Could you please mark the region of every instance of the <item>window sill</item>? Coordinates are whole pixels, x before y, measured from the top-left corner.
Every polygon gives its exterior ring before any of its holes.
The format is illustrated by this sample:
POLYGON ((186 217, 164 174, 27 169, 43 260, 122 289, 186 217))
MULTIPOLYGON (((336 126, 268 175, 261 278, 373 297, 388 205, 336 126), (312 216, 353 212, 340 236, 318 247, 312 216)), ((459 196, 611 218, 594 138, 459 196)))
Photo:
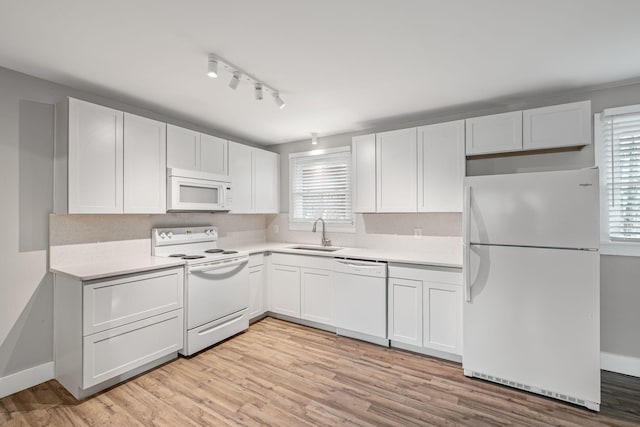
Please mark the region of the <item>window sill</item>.
MULTIPOLYGON (((355 233, 356 230, 354 225, 336 224, 326 223, 326 232, 337 233, 355 233)), ((289 231, 311 231, 313 226, 313 222, 299 222, 293 223, 289 222, 289 231)), ((319 223, 317 227, 318 232, 321 232, 323 226, 319 223)))
POLYGON ((626 256, 636 256, 640 257, 640 243, 620 242, 611 242, 601 242, 600 247, 600 254, 603 255, 626 256))

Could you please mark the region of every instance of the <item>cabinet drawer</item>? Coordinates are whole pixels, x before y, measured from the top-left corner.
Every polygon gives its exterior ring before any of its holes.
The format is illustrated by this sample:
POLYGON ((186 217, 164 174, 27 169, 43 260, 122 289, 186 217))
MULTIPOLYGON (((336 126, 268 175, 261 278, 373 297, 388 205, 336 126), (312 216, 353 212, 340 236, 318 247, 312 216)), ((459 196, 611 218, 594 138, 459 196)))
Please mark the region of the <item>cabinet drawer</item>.
POLYGON ((87 388, 127 372, 159 358, 181 350, 183 341, 183 309, 174 311, 88 336, 83 339, 83 388, 87 388))
POLYGON ((249 257, 249 261, 248 266, 249 268, 261 265, 265 264, 264 263, 264 255, 263 253, 259 253, 257 254, 251 254, 249 257))
POLYGON ((427 282, 446 283, 456 285, 462 285, 462 269, 439 267, 424 266, 418 265, 389 263, 388 270, 388 276, 391 277, 405 279, 418 280, 427 282))
POLYGON ((83 335, 85 336, 178 309, 183 307, 183 290, 184 276, 183 269, 179 268, 144 274, 134 275, 106 281, 91 282, 83 286, 83 335))
POLYGON ((301 255, 277 253, 273 253, 271 256, 271 264, 275 264, 302 267, 321 269, 330 270, 331 268, 332 258, 323 256, 315 256, 301 255))

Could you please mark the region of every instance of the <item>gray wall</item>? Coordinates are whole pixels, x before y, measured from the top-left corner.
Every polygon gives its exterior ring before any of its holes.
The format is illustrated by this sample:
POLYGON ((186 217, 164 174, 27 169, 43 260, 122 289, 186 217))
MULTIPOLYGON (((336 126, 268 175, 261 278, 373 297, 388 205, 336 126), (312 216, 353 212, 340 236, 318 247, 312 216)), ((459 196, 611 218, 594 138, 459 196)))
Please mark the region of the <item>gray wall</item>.
MULTIPOLYGON (((373 124, 366 130, 319 138, 318 146, 312 146, 309 140, 288 143, 274 147, 281 155, 281 212, 289 212, 288 190, 289 185, 288 164, 288 153, 349 145, 353 136, 454 120, 523 109, 584 100, 592 100, 592 113, 600 112, 605 108, 627 105, 640 104, 640 83, 626 82, 593 89, 508 99, 429 113, 418 116, 392 118, 373 124)), ((640 321, 640 310, 636 307, 640 299, 640 257, 601 256, 601 349, 606 352, 640 358, 640 341, 636 331, 640 321)), ((485 158, 467 159, 467 176, 512 173, 530 171, 569 169, 594 166, 594 149, 592 145, 576 150, 528 155, 513 155, 485 158)))
POLYGON ((86 93, 0 67, 0 168, 2 175, 0 182, 2 238, 0 244, 0 378, 22 370, 52 361, 53 333, 52 327, 53 317, 52 278, 48 270, 48 225, 53 199, 53 155, 55 104, 70 96, 223 137, 251 145, 258 145, 216 131, 171 118, 162 114, 123 104, 104 97, 86 93))

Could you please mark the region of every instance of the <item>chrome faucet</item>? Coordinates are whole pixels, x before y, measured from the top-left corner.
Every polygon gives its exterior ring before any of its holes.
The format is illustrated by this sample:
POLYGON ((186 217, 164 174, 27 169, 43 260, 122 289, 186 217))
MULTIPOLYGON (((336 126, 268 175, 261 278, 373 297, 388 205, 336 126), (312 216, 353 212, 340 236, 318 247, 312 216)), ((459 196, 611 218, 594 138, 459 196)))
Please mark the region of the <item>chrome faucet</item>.
POLYGON ((313 225, 312 232, 316 232, 316 226, 319 220, 322 224, 322 246, 331 246, 331 241, 326 238, 325 228, 325 224, 324 220, 320 217, 315 220, 315 221, 313 225))

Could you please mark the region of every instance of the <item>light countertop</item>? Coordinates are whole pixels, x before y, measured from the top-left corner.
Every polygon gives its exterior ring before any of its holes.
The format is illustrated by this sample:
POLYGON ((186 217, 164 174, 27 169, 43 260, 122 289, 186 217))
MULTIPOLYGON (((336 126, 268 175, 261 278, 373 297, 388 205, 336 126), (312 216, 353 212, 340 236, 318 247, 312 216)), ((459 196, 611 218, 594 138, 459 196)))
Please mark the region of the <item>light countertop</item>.
MULTIPOLYGON (((456 268, 462 268, 462 247, 440 247, 436 245, 427 250, 417 251, 381 249, 353 248, 345 247, 333 252, 325 252, 310 250, 290 249, 301 243, 265 242, 249 244, 237 245, 230 245, 226 248, 255 254, 266 252, 271 252, 328 257, 333 258, 347 258, 390 262, 456 268)), ((89 261, 51 266, 50 271, 57 274, 62 274, 78 280, 85 281, 99 279, 121 275, 148 271, 184 265, 183 259, 126 254, 121 257, 114 256, 94 262, 89 261)))
POLYGON ((50 269, 51 272, 64 275, 78 280, 85 281, 122 275, 185 265, 184 261, 180 259, 163 257, 147 256, 137 256, 135 257, 127 256, 120 258, 113 258, 96 262, 90 262, 53 266, 50 269))
POLYGON ((228 249, 244 251, 254 254, 264 252, 273 252, 305 255, 322 256, 334 258, 350 258, 390 262, 457 268, 462 268, 462 245, 458 248, 449 248, 433 247, 428 250, 418 251, 387 250, 383 249, 352 248, 346 247, 333 252, 326 252, 310 250, 291 249, 292 246, 303 245, 299 243, 264 242, 260 243, 233 246, 232 244, 228 249))

